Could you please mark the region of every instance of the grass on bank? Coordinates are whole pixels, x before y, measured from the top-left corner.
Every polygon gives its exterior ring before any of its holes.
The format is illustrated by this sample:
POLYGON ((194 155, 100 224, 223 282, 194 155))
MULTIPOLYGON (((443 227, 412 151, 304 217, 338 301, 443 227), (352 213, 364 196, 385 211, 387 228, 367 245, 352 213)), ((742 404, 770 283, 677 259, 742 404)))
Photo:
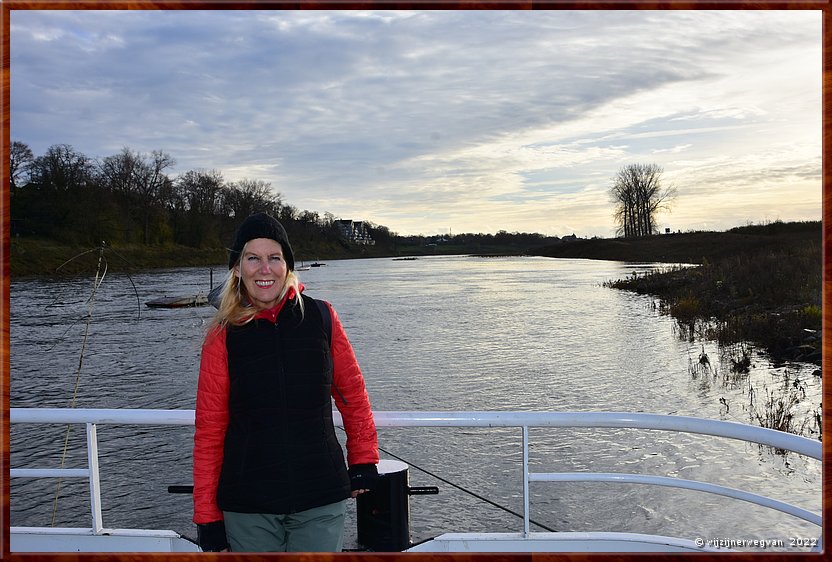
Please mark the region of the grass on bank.
MULTIPOLYGON (((50 239, 19 237, 12 237, 10 247, 10 274, 12 278, 36 276, 40 277, 67 276, 91 274, 96 271, 99 248, 92 246, 84 247, 65 245, 50 239)), ((134 271, 199 266, 224 268, 227 263, 228 251, 224 248, 196 248, 179 245, 143 245, 139 244, 111 246, 105 243, 105 256, 110 271, 134 271)), ((300 264, 302 259, 306 264, 320 260, 371 257, 379 257, 379 252, 372 247, 351 247, 313 242, 292 243, 296 262, 300 264)))
MULTIPOLYGON (((10 245, 10 277, 46 276, 65 275, 69 276, 93 274, 96 270, 100 252, 98 247, 80 247, 63 245, 50 240, 12 237, 10 245)), ((149 246, 141 245, 111 246, 105 245, 104 256, 109 271, 137 271, 156 268, 170 268, 209 265, 221 265, 227 261, 227 254, 224 250, 210 249, 198 249, 182 246, 149 246)))
POLYGON ((708 336, 725 345, 746 341, 751 341, 767 350, 775 359, 804 361, 820 363, 821 339, 822 244, 819 223, 814 237, 808 238, 803 231, 797 236, 772 236, 769 243, 761 244, 756 241, 736 253, 712 259, 704 258, 699 266, 691 267, 675 266, 667 270, 610 282, 608 286, 656 296, 661 300, 660 307, 686 327, 691 337, 696 330, 706 330, 708 336))
POLYGON ((752 225, 733 228, 724 232, 713 232, 709 231, 663 234, 637 238, 583 239, 551 245, 537 249, 533 254, 550 257, 571 258, 585 258, 621 261, 702 264, 706 261, 713 262, 724 258, 799 246, 810 243, 820 243, 822 236, 821 221, 783 222, 776 221, 765 225, 752 225))

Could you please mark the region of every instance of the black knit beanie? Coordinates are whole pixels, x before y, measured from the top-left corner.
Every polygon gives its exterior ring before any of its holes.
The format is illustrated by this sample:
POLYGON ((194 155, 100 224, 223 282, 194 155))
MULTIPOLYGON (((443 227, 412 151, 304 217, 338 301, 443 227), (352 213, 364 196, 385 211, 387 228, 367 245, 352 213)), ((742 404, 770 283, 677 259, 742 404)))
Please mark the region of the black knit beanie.
POLYGON ((284 258, 290 271, 294 270, 294 258, 287 234, 282 224, 268 214, 262 212, 253 214, 246 218, 237 230, 233 244, 230 250, 229 261, 229 269, 233 268, 240 258, 243 247, 248 241, 259 238, 273 239, 281 245, 284 258))

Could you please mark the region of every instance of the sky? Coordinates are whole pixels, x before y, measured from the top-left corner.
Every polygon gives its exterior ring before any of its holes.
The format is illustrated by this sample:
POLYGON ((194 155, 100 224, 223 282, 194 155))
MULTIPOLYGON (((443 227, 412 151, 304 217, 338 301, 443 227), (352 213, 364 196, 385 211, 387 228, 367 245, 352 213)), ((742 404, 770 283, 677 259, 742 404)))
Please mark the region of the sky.
POLYGON ((661 165, 664 185, 677 189, 670 208, 657 217, 661 231, 720 230, 752 223, 821 219, 821 98, 822 14, 820 10, 452 11, 53 11, 13 10, 10 17, 10 138, 27 144, 38 157, 54 144, 68 144, 90 158, 101 159, 127 148, 145 154, 161 149, 176 159, 172 177, 190 170, 219 170, 227 181, 254 179, 267 181, 287 205, 345 219, 368 220, 399 234, 534 232, 552 236, 609 237, 616 233, 609 188, 618 169, 637 162, 661 165))

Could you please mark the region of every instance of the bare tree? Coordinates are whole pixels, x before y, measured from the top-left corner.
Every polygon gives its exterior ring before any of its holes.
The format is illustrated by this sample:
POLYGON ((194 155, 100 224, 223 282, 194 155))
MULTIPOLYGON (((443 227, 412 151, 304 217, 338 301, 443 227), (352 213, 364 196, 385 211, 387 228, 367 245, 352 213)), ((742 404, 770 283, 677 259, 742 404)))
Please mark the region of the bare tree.
POLYGON ((659 210, 669 208, 670 202, 677 192, 674 186, 664 187, 662 181, 663 169, 656 164, 631 164, 621 168, 613 179, 610 190, 611 198, 616 205, 614 216, 617 226, 617 234, 626 237, 647 236, 657 232, 656 219, 659 210))
POLYGON ((155 150, 148 156, 124 147, 120 153, 103 159, 98 167, 98 173, 101 184, 112 191, 124 197, 126 202, 129 222, 129 214, 138 214, 141 222, 142 239, 145 244, 150 242, 151 218, 163 208, 163 189, 168 179, 164 171, 176 164, 175 160, 169 155, 160 150, 155 150))
POLYGON ((178 180, 190 212, 199 215, 212 216, 218 214, 221 204, 221 194, 225 183, 220 170, 191 170, 184 173, 178 180))
POLYGON ((165 170, 175 165, 175 160, 169 155, 160 150, 154 150, 147 162, 142 155, 141 174, 137 183, 139 200, 141 207, 144 239, 144 243, 148 244, 150 240, 151 220, 155 213, 161 210, 162 204, 163 189, 168 179, 165 170))
POLYGON ((255 212, 271 210, 279 202, 280 197, 272 191, 270 183, 262 180, 243 179, 229 184, 226 196, 226 210, 230 216, 237 218, 244 218, 255 212))
POLYGON ((167 178, 164 171, 174 166, 176 162, 170 155, 160 150, 154 150, 146 161, 143 155, 142 160, 141 175, 137 184, 138 189, 138 193, 141 199, 150 203, 155 204, 159 199, 160 192, 167 178))
POLYGON ((93 179, 93 166, 90 159, 67 144, 57 144, 49 147, 45 154, 34 159, 29 169, 29 183, 25 190, 21 189, 16 195, 16 217, 25 220, 30 231, 49 236, 59 236, 63 241, 71 242, 89 232, 88 225, 95 222, 88 220, 101 199, 93 179))
POLYGON ((98 164, 98 174, 100 183, 112 192, 123 195, 132 195, 138 191, 137 185, 139 176, 143 173, 141 169, 143 164, 141 156, 125 146, 120 153, 105 158, 98 164))
POLYGON ((37 158, 31 163, 31 181, 48 190, 63 192, 87 186, 91 177, 93 167, 91 161, 84 155, 78 152, 70 145, 58 144, 49 147, 44 155, 37 158))
POLYGON ((219 235, 221 230, 221 222, 224 193, 227 189, 222 173, 217 169, 207 170, 189 170, 177 178, 178 189, 186 204, 188 226, 186 236, 187 244, 197 247, 205 247, 218 245, 222 243, 219 235))
POLYGON ((34 160, 33 152, 27 144, 17 141, 13 141, 10 146, 10 162, 9 166, 10 180, 10 190, 13 194, 16 189, 20 187, 23 182, 25 177, 30 173, 31 166, 34 160))

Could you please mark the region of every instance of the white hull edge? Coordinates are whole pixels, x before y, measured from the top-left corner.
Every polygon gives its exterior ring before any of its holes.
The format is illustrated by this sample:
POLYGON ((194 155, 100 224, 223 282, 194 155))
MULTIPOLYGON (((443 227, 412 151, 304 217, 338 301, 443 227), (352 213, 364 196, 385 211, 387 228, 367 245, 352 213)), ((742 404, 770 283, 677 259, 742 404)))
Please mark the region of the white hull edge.
POLYGON ((535 532, 526 537, 521 533, 447 533, 410 547, 406 552, 530 552, 652 552, 697 552, 714 551, 731 552, 727 549, 700 548, 691 540, 644 534, 605 532, 535 532))
MULTIPOLYGON (((406 552, 488 553, 559 552, 643 552, 680 552, 731 551, 727 549, 699 548, 693 541, 663 536, 627 533, 597 532, 561 532, 557 533, 531 533, 525 538, 522 533, 447 533, 410 547, 406 552)), ((155 530, 107 529, 101 534, 93 534, 91 529, 73 528, 13 527, 10 530, 10 552, 200 552, 198 546, 173 531, 155 530)))
POLYGON ((10 527, 10 552, 201 552, 197 545, 173 531, 164 530, 120 529, 105 529, 101 534, 94 534, 91 528, 55 528, 33 527, 10 527))

